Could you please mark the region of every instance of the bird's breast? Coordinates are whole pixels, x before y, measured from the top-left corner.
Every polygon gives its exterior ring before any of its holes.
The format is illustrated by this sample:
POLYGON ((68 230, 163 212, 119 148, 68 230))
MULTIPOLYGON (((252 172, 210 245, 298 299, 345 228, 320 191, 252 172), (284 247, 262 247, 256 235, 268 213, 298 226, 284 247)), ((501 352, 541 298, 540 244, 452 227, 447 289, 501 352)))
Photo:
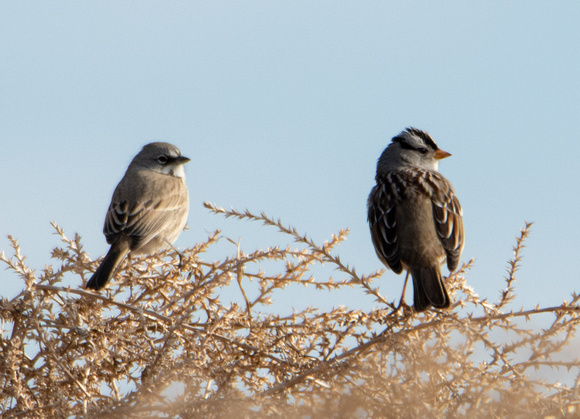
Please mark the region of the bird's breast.
POLYGON ((404 264, 421 264, 427 266, 431 266, 434 260, 439 260, 441 263, 445 258, 445 252, 436 233, 432 209, 432 203, 427 197, 419 195, 411 194, 404 200, 399 202, 396 209, 397 237, 397 242, 401 259, 404 264))

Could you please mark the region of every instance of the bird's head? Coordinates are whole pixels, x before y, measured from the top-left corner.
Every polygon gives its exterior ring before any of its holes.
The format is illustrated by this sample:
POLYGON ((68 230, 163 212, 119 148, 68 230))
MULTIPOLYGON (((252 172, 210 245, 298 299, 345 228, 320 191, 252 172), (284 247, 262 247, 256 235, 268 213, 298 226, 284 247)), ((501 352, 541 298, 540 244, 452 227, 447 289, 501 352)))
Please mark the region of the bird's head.
POLYGON ((387 171, 410 167, 418 168, 426 170, 438 170, 438 160, 451 156, 451 154, 443 150, 439 149, 435 142, 427 132, 411 127, 406 129, 392 139, 392 143, 385 149, 378 161, 378 169, 387 171))

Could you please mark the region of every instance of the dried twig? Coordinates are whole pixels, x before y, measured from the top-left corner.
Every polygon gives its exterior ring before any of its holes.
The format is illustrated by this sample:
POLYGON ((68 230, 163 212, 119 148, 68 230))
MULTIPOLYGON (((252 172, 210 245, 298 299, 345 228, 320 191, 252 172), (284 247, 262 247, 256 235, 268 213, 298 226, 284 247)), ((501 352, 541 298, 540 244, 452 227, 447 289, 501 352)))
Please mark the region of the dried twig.
POLYGON ((134 258, 122 269, 115 282, 102 293, 87 292, 81 287, 96 267, 84 251, 80 237, 67 238, 61 228, 53 224, 64 245, 51 253, 55 263, 38 273, 28 267, 17 241, 11 237, 12 257, 1 253, 0 258, 14 277, 23 281, 23 292, 11 299, 0 299, 0 411, 4 417, 57 417, 80 416, 132 417, 153 416, 190 417, 232 417, 305 416, 432 417, 455 416, 482 417, 538 416, 570 411, 578 401, 580 368, 578 360, 557 357, 571 342, 580 322, 579 296, 559 306, 510 310, 515 294, 514 283, 531 223, 527 223, 516 241, 504 289, 497 305, 480 299, 463 277, 472 264, 471 260, 446 280, 456 303, 449 311, 431 310, 419 315, 404 307, 399 310, 377 288, 383 270, 361 276, 335 253, 349 231, 342 230, 323 245, 264 214, 228 210, 206 203, 209 210, 227 217, 257 221, 276 228, 292 245, 247 251, 217 230, 206 241, 178 253, 171 249, 152 257, 134 258), (290 313, 276 313, 276 300, 284 297, 284 288, 293 284, 332 291, 346 287, 370 297, 367 310, 339 307, 329 310, 306 308, 290 313), (203 261, 200 256, 223 238, 235 244, 235 251, 214 262, 203 261), (536 330, 523 321, 538 316, 553 315, 554 322, 545 330, 536 330), (241 303, 224 297, 234 278, 241 303), (78 287, 58 286, 67 275, 77 280, 78 287), (530 373, 535 370, 553 372, 539 377, 530 373))

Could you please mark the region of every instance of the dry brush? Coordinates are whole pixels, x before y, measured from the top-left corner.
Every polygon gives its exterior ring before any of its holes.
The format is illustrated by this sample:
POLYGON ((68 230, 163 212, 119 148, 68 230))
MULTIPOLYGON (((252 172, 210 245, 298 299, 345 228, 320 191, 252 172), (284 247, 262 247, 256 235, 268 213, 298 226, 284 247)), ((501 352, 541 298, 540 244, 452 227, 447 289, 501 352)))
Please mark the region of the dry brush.
POLYGON ((98 264, 85 254, 79 235, 70 240, 58 226, 54 225, 64 244, 52 253, 55 263, 36 273, 27 265, 16 240, 11 238, 12 256, 0 255, 8 270, 0 281, 16 277, 22 280, 24 290, 14 298, 0 298, 0 410, 4 417, 304 417, 549 417, 574 416, 579 399, 579 362, 559 355, 577 331, 580 311, 577 296, 557 307, 538 307, 511 312, 515 278, 530 225, 526 224, 517 238, 504 287, 497 302, 483 300, 466 284, 465 275, 471 260, 447 280, 455 305, 448 311, 432 310, 418 315, 409 307, 381 294, 377 285, 383 271, 361 275, 336 255, 336 249, 349 232, 343 230, 321 245, 271 217, 205 205, 210 211, 230 217, 261 222, 287 236, 289 246, 261 249, 248 253, 239 247, 233 255, 214 262, 205 261, 202 254, 224 238, 218 230, 205 241, 178 253, 172 249, 151 257, 134 258, 124 264, 115 281, 103 294, 86 291, 79 284, 85 283, 98 264), (350 286, 351 292, 369 294, 375 302, 366 310, 338 307, 328 310, 309 308, 289 314, 276 312, 276 298, 283 296, 285 287, 295 284, 333 291, 350 286), (237 287, 243 296, 242 303, 222 302, 220 296, 228 287, 237 287), (311 274, 321 265, 339 272, 340 280, 311 274), (538 316, 551 317, 551 326, 538 331, 529 320, 538 316), (79 287, 66 287, 58 284, 67 274, 76 276, 79 287))

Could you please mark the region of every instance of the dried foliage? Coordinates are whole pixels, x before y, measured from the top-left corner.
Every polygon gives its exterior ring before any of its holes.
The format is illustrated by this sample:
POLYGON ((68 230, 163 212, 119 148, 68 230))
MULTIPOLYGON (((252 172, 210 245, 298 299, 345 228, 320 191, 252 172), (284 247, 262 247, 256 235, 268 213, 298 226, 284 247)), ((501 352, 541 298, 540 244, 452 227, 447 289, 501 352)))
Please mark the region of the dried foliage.
POLYGON ((383 271, 362 276, 339 259, 334 250, 348 233, 343 230, 322 246, 268 216, 228 210, 205 204, 210 211, 230 217, 262 222, 289 237, 292 246, 244 252, 238 245, 236 254, 209 264, 201 255, 224 238, 218 231, 180 255, 172 250, 151 257, 135 258, 124 264, 115 281, 104 293, 87 292, 81 287, 97 266, 83 250, 79 235, 69 240, 57 225, 53 225, 65 244, 52 252, 57 266, 46 266, 39 275, 27 266, 16 240, 11 238, 13 255, 0 257, 12 273, 2 275, 22 278, 25 290, 12 299, 0 299, 2 330, 0 337, 0 409, 4 417, 232 417, 505 417, 572 416, 578 399, 579 361, 557 356, 578 329, 578 296, 560 306, 511 311, 507 308, 514 295, 514 283, 530 224, 518 236, 506 278, 506 286, 497 302, 483 301, 464 281, 469 262, 447 280, 455 305, 448 311, 431 310, 418 315, 395 296, 389 299, 376 288, 383 271), (286 316, 275 312, 275 298, 283 298, 284 288, 292 284, 333 290, 351 286, 351 293, 366 293, 375 301, 366 311, 339 307, 331 310, 307 309, 286 316), (243 295, 243 304, 222 303, 220 297, 227 287, 237 287, 243 295), (342 279, 315 277, 310 272, 322 263, 342 279), (527 321, 537 316, 552 317, 551 326, 538 331, 527 321), (67 288, 57 285, 67 275, 74 275, 79 287, 67 288))

